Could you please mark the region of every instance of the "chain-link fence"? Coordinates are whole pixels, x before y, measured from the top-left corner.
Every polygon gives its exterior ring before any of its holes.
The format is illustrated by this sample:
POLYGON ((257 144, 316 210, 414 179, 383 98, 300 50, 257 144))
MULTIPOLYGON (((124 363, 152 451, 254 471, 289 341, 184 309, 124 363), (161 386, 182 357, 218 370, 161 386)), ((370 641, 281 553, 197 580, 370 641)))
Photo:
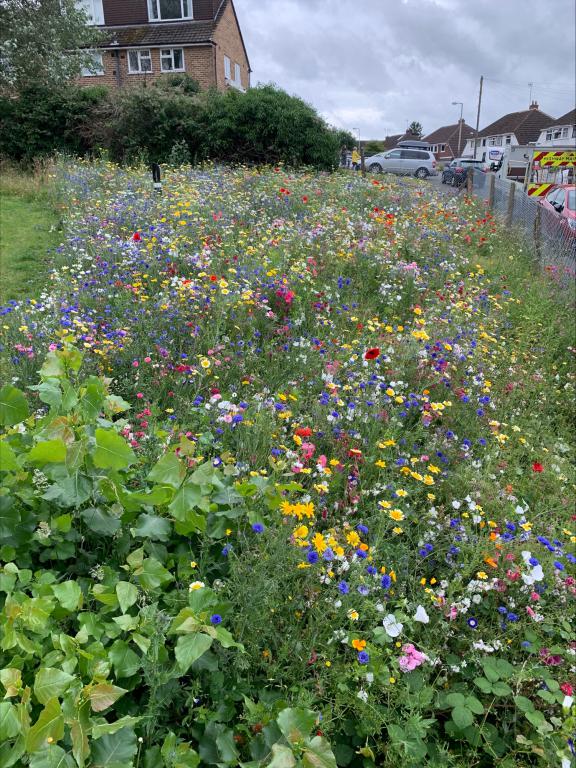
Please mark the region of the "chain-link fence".
POLYGON ((543 206, 538 200, 527 195, 523 186, 510 180, 497 178, 494 174, 472 171, 468 178, 468 189, 475 196, 485 201, 489 209, 503 218, 508 227, 517 231, 526 241, 527 245, 541 263, 548 269, 560 270, 568 277, 574 278, 576 263, 576 221, 543 206))

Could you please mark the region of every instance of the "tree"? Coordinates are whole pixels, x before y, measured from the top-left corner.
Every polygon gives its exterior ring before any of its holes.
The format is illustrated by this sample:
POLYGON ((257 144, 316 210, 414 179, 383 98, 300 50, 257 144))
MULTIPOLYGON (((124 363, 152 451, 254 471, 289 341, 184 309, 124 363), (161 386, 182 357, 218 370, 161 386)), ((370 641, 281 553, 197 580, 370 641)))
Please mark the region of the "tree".
POLYGON ((423 129, 422 124, 418 121, 413 121, 411 122, 407 131, 420 138, 423 134, 423 129))
POLYGON ((4 91, 17 91, 34 84, 59 84, 78 76, 83 66, 90 66, 91 56, 85 48, 98 42, 102 34, 87 25, 88 18, 85 12, 76 6, 75 0, 0 0, 0 88, 4 91))

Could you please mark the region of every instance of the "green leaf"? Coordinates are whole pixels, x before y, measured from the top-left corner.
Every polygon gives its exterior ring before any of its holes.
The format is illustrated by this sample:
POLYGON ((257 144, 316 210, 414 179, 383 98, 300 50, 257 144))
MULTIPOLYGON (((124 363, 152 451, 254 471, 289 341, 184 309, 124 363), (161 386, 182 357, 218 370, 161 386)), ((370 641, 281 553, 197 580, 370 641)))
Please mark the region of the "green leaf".
POLYGON ((141 661, 139 656, 129 647, 127 643, 121 640, 116 640, 112 645, 108 652, 108 656, 114 667, 117 678, 130 677, 135 674, 141 667, 141 661))
POLYGON ((68 688, 71 682, 75 679, 73 675, 68 674, 59 669, 47 667, 39 670, 36 675, 34 685, 34 693, 39 703, 43 704, 47 704, 50 699, 61 697, 68 688))
POLYGON ((471 710, 474 714, 481 715, 484 713, 484 708, 482 704, 476 697, 472 696, 466 696, 465 703, 466 707, 471 710))
POLYGON ((81 400, 81 409, 87 421, 93 421, 101 412, 104 404, 105 390, 103 382, 95 376, 90 376, 86 382, 84 395, 81 400))
POLYGON ((48 745, 47 739, 51 738, 53 744, 62 739, 64 734, 64 719, 58 699, 54 698, 47 702, 37 721, 30 729, 26 737, 26 750, 32 753, 46 748, 48 745))
POLYGON ((511 687, 505 683, 501 681, 497 681, 492 684, 492 693, 496 696, 506 696, 512 694, 513 692, 511 687))
POLYGON ((108 683, 100 683, 93 686, 89 689, 88 696, 92 710, 95 712, 102 712, 113 704, 128 691, 127 690, 108 683))
POLYGON ((82 599, 82 590, 76 581, 68 581, 58 584, 52 585, 53 592, 61 606, 69 611, 74 611, 80 607, 82 599))
POLYGON ((153 558, 147 558, 143 563, 141 568, 135 574, 142 588, 148 591, 154 590, 167 583, 171 582, 174 578, 167 569, 164 568, 160 562, 153 558))
POLYGON ((127 612, 128 608, 132 606, 136 601, 138 597, 138 590, 136 586, 128 582, 121 581, 116 584, 116 596, 117 594, 119 604, 123 614, 127 612))
POLYGON ((131 768, 132 764, 132 759, 135 755, 137 751, 137 742, 136 735, 133 729, 129 728, 125 728, 114 734, 106 735, 92 742, 92 759, 91 768, 131 768))
POLYGON ((301 763, 303 768, 337 768, 336 760, 329 743, 323 737, 315 736, 310 742, 310 744, 305 748, 301 763))
POLYGON ((39 385, 28 387, 33 391, 37 391, 41 401, 56 409, 58 409, 62 403, 62 392, 60 386, 60 382, 56 379, 48 379, 39 385))
POLYGON ((268 763, 267 768, 293 768, 297 765, 296 760, 290 748, 279 744, 274 744, 272 748, 272 759, 270 763, 268 763))
POLYGON ((106 735, 111 735, 126 727, 132 727, 142 720, 142 717, 124 716, 113 723, 103 722, 93 724, 92 729, 92 739, 98 739, 106 735))
POLYGON ((280 729, 285 738, 291 743, 295 743, 308 737, 309 733, 315 726, 317 719, 316 713, 310 710, 301 708, 288 708, 281 711, 277 718, 277 722, 280 729))
POLYGON ((495 659, 496 668, 501 678, 505 679, 509 679, 514 673, 514 666, 504 659, 495 659))
POLYGON ((481 662, 484 672, 485 677, 492 683, 500 679, 500 673, 497 667, 495 659, 486 658, 481 660, 481 662))
POLYGON ((156 464, 148 475, 148 479, 161 484, 168 485, 174 488, 179 488, 186 476, 186 468, 183 462, 178 458, 174 452, 164 454, 156 464))
POLYGON ((90 507, 85 509, 81 510, 80 515, 88 527, 96 533, 106 536, 112 536, 121 528, 121 520, 102 509, 97 507, 90 507))
POLYGON ((533 711, 535 707, 532 701, 526 697, 518 695, 514 697, 514 701, 516 705, 520 710, 524 712, 533 711))
POLYGON ((478 677, 474 679, 474 684, 484 693, 488 694, 492 692, 492 684, 484 677, 478 677))
POLYGON ((40 376, 43 380, 51 378, 62 378, 65 374, 65 370, 63 362, 61 358, 61 354, 51 350, 46 356, 44 362, 39 371, 40 376))
POLYGON ((447 704, 451 707, 455 707, 464 705, 465 699, 464 695, 460 693, 455 692, 447 695, 446 698, 447 704))
POLYGON ((0 440, 0 471, 8 472, 9 471, 18 471, 19 466, 16 460, 16 455, 9 444, 4 440, 0 440))
POLYGON ((96 443, 96 448, 93 454, 94 465, 99 468, 119 470, 127 468, 136 461, 136 456, 124 438, 112 430, 107 430, 100 428, 95 431, 96 443))
POLYGON ((160 517, 143 513, 138 518, 136 522, 136 526, 130 529, 133 536, 140 538, 148 538, 161 541, 168 541, 172 528, 170 521, 160 517))
POLYGON ((206 634, 196 633, 198 634, 184 635, 178 639, 175 649, 175 655, 181 674, 187 672, 191 665, 205 653, 212 645, 213 639, 206 634))
POLYGON ((474 717, 471 711, 465 707, 460 706, 454 708, 451 713, 453 721, 458 729, 462 730, 471 725, 474 721, 474 717))
POLYGON ((64 463, 66 459, 66 444, 60 438, 55 440, 49 440, 41 442, 35 444, 27 455, 27 461, 41 466, 50 463, 64 463))
POLYGON ((11 739, 17 736, 20 732, 21 728, 16 707, 11 703, 3 700, 0 704, 0 743, 11 739))
POLYGON ((30 764, 30 768, 75 768, 75 763, 72 757, 57 745, 51 744, 45 749, 31 757, 30 764))
POLYGON ((234 731, 228 729, 217 735, 216 740, 216 744, 220 753, 220 759, 228 763, 236 763, 239 754, 234 741, 234 731))
POLYGON ((546 723, 546 719, 542 712, 538 710, 534 710, 525 712, 525 716, 531 724, 538 728, 546 723))
POLYGON ((204 516, 193 511, 197 508, 203 508, 207 513, 209 506, 209 501, 202 496, 200 487, 193 484, 188 484, 180 488, 174 499, 167 509, 175 519, 189 527, 189 532, 195 530, 204 531, 206 527, 206 521, 204 516))
POLYGON ((12 426, 21 422, 27 418, 29 414, 29 410, 26 398, 22 392, 12 385, 5 385, 0 390, 0 426, 12 426))

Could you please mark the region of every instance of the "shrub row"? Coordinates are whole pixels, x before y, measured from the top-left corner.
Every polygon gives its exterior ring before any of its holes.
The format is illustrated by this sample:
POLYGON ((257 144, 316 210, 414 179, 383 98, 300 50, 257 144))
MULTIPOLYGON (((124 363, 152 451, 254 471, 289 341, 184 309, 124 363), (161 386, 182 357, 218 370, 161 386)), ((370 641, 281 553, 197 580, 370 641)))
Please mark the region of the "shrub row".
POLYGON ((322 169, 331 169, 337 164, 339 146, 350 141, 351 137, 328 126, 310 105, 271 85, 256 87, 245 93, 235 91, 196 93, 185 83, 174 81, 172 86, 139 88, 120 92, 101 87, 82 88, 75 86, 53 87, 36 85, 21 92, 17 98, 0 97, 0 151, 4 156, 17 161, 29 162, 38 157, 56 152, 67 152, 77 155, 97 154, 104 151, 115 161, 124 162, 140 159, 157 162, 182 161, 200 162, 206 160, 247 163, 284 163, 292 165, 309 165, 322 169))

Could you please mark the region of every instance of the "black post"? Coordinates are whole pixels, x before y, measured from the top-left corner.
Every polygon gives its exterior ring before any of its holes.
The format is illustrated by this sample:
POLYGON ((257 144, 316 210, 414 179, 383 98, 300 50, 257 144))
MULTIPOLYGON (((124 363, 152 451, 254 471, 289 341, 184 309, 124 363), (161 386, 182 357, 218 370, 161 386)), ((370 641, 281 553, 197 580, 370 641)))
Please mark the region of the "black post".
POLYGON ((151 167, 153 179, 153 186, 155 191, 162 194, 161 170, 159 164, 155 163, 152 163, 151 167))

